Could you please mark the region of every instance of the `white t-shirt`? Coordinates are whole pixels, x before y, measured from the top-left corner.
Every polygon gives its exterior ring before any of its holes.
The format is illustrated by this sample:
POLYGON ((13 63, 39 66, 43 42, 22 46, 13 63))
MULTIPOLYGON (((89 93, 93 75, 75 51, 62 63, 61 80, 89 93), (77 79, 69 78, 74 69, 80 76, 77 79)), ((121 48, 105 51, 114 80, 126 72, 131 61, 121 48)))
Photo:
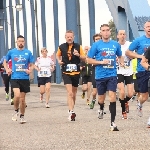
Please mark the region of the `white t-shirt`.
POLYGON ((125 55, 125 51, 130 47, 128 46, 132 43, 128 41, 126 41, 124 45, 121 45, 122 55, 124 57, 124 61, 125 67, 118 66, 117 70, 117 74, 121 74, 125 76, 129 76, 133 74, 132 64, 132 60, 129 59, 131 58, 129 58, 125 55))
POLYGON ((38 57, 35 63, 35 65, 41 70, 39 71, 38 72, 38 77, 50 77, 51 75, 51 69, 50 71, 51 67, 52 65, 53 67, 54 63, 51 58, 51 57, 48 56, 45 58, 41 56, 42 57, 38 57))

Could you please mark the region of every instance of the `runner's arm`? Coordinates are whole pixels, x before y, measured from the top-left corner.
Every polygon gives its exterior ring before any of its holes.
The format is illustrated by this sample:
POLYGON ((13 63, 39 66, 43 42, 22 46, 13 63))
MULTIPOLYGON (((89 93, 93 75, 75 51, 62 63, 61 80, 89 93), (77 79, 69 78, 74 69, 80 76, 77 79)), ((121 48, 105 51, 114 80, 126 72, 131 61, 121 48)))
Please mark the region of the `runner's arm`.
POLYGON ((148 63, 148 59, 145 58, 145 56, 143 56, 141 62, 141 64, 146 70, 150 70, 149 66, 150 68, 150 65, 148 63))

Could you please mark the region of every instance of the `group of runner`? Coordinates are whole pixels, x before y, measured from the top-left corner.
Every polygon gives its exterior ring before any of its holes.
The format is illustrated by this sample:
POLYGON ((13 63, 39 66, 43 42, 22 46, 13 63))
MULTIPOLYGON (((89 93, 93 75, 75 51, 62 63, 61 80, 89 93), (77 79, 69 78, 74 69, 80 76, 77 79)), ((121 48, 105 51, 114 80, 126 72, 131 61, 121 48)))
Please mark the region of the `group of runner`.
MULTIPOLYGON (((118 95, 122 111, 122 119, 127 119, 127 113, 129 113, 129 100, 132 99, 135 94, 138 94, 138 99, 137 110, 140 117, 142 116, 142 105, 148 98, 148 82, 150 74, 149 59, 150 47, 150 23, 149 21, 144 24, 145 35, 142 36, 136 39, 132 42, 126 41, 126 35, 125 30, 119 30, 117 35, 118 41, 111 40, 110 38, 111 32, 108 24, 101 25, 100 30, 100 34, 95 34, 93 37, 93 42, 92 46, 86 46, 84 50, 83 50, 82 46, 74 42, 74 32, 71 30, 66 31, 65 35, 66 43, 59 45, 56 55, 57 61, 61 65, 63 81, 67 91, 68 117, 69 121, 75 121, 76 115, 74 111, 75 102, 76 100, 77 88, 79 84, 80 74, 82 75, 82 98, 85 98, 85 93, 87 90, 87 98, 86 102, 90 109, 93 109, 96 101, 96 94, 97 96, 99 106, 98 115, 98 119, 103 119, 106 94, 107 91, 110 103, 109 108, 111 116, 110 123, 110 130, 113 131, 120 131, 119 130, 115 122, 116 112, 116 92, 118 87, 118 95), (92 99, 90 103, 90 96, 92 92, 92 99), (125 92, 125 84, 127 87, 127 92, 125 92), (133 70, 133 61, 135 65, 133 70), (92 84, 94 88, 91 88, 92 84)), ((41 49, 41 56, 35 60, 30 50, 29 50, 24 47, 25 43, 25 38, 21 35, 17 37, 17 48, 10 49, 4 58, 1 60, 0 64, 2 64, 4 70, 2 74, 5 86, 8 84, 7 88, 5 88, 7 101, 9 98, 9 85, 4 78, 5 73, 11 84, 12 92, 11 101, 14 106, 15 111, 11 119, 15 122, 18 118, 19 113, 20 115, 20 123, 25 123, 26 121, 24 117, 26 105, 25 100, 26 93, 30 92, 30 86, 29 75, 35 68, 38 72, 38 87, 40 87, 40 102, 43 102, 43 94, 46 93, 46 100, 45 107, 49 108, 51 80, 51 75, 54 70, 54 62, 48 55, 48 51, 45 47, 41 49)), ((147 125, 150 126, 150 118, 147 125)))

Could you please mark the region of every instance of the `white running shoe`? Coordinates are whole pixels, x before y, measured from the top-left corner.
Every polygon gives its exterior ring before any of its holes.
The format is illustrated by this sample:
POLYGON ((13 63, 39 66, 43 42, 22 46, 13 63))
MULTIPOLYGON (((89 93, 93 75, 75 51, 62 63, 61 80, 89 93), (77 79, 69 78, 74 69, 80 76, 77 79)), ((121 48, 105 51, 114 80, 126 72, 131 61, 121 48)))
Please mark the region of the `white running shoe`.
POLYGON ((12 117, 12 121, 17 121, 17 117, 18 119, 19 112, 15 112, 12 117))
POLYGON ((45 105, 46 108, 50 108, 49 104, 47 102, 45 105))
POLYGON ((20 124, 22 124, 26 123, 26 121, 23 116, 20 118, 20 124))
POLYGON ((103 119, 103 114, 104 114, 102 110, 98 110, 98 117, 99 119, 103 119))

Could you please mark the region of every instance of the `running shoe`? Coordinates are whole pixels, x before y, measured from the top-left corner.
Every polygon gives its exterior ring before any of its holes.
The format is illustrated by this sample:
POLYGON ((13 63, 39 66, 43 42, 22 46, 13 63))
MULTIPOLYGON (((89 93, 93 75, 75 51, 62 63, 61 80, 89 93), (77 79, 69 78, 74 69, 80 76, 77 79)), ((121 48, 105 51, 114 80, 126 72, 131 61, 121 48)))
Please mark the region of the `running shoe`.
POLYGON ((147 128, 150 128, 150 116, 147 123, 147 128))
POLYGON ((142 109, 142 105, 141 107, 138 103, 137 108, 137 114, 140 118, 141 117, 143 116, 142 109))
POLYGON ((46 108, 50 108, 49 104, 47 102, 45 105, 46 108))
POLYGON ((12 116, 12 121, 17 121, 17 120, 19 113, 20 112, 15 112, 12 116))
POLYGON ((11 99, 11 105, 14 105, 14 101, 15 100, 11 99))
POLYGON ((7 102, 9 99, 9 94, 6 93, 6 94, 5 98, 7 102))
POLYGON ((127 119, 127 114, 128 113, 124 112, 122 114, 122 119, 127 119))
POLYGON ((103 119, 103 113, 104 115, 103 110, 98 110, 98 117, 99 119, 103 119))
POLYGON ((85 92, 83 92, 81 96, 83 100, 85 97, 85 92))
POLYGON ((76 115, 74 111, 70 111, 69 113, 68 111, 69 115, 68 120, 71 121, 75 121, 75 119, 76 115))
POLYGON ((119 130, 114 122, 112 122, 110 126, 110 131, 119 131, 119 130))
POLYGON ((86 102, 88 106, 89 104, 90 106, 90 102, 88 98, 86 102))
POLYGON ((20 124, 22 124, 26 123, 26 119, 25 121, 24 116, 21 116, 20 119, 20 124))
POLYGON ((95 100, 92 100, 91 104, 89 105, 91 110, 92 109, 93 109, 95 104, 95 100))

